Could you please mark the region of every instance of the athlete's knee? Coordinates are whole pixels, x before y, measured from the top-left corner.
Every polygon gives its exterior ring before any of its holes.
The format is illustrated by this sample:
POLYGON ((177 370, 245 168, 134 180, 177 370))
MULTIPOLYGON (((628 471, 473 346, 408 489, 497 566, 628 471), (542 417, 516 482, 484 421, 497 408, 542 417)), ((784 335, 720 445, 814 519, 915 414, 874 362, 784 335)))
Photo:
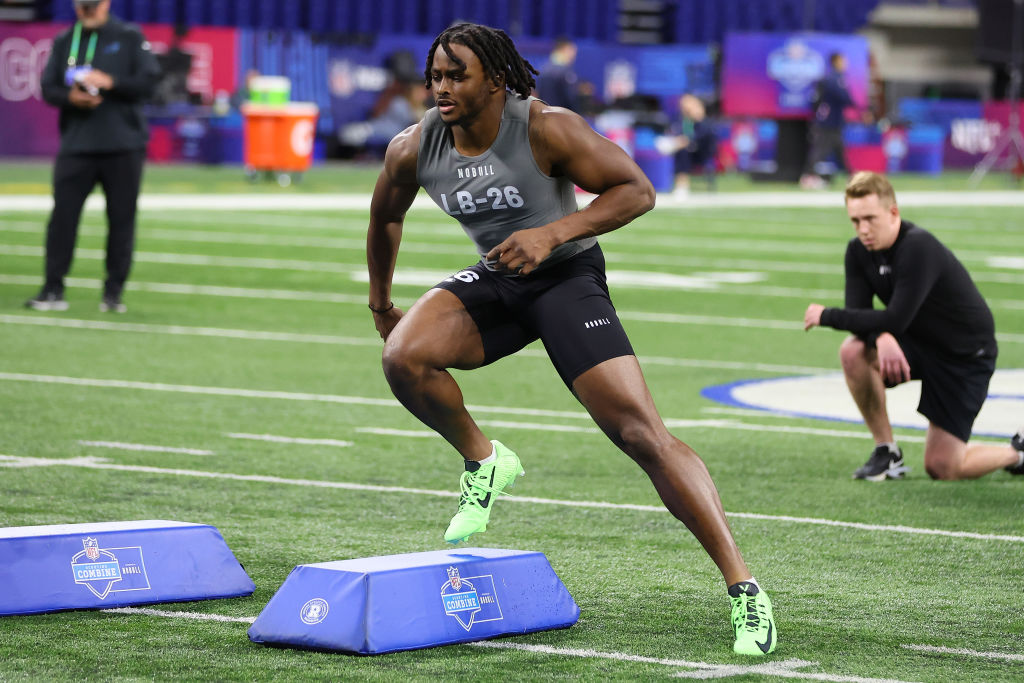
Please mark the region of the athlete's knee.
POLYGON ((845 339, 840 346, 838 354, 843 371, 847 374, 858 371, 868 365, 867 348, 866 344, 859 338, 851 336, 845 339))
POLYGON ((385 345, 382 357, 382 365, 385 376, 389 383, 393 388, 397 387, 414 385, 427 373, 427 366, 420 355, 409 345, 402 342, 389 339, 385 345))
POLYGON ((948 458, 932 458, 926 457, 924 465, 926 472, 931 479, 936 480, 944 480, 948 481, 961 479, 959 463, 956 459, 948 458))

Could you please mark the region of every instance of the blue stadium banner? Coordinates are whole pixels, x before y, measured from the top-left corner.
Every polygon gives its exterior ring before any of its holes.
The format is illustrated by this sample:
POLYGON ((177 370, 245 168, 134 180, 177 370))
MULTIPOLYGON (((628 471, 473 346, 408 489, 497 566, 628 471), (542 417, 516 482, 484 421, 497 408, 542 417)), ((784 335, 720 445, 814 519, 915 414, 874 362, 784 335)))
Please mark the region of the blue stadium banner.
POLYGON ((144 604, 244 596, 252 594, 255 586, 216 528, 208 525, 162 520, 135 521, 0 528, 0 616, 30 614, 72 609, 108 608, 144 604))
POLYGON ((252 642, 364 654, 377 654, 481 640, 498 636, 569 627, 577 621, 581 611, 542 553, 502 549, 469 548, 374 557, 296 566, 247 632, 252 642))

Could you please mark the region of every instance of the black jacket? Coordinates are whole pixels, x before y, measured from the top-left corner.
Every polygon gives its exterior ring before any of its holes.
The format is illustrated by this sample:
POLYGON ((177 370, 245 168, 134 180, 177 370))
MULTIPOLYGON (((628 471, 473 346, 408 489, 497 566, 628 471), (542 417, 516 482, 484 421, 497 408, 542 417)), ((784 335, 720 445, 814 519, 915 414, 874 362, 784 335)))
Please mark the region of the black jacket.
POLYGON ((857 238, 850 240, 845 257, 846 285, 845 308, 826 308, 821 315, 821 325, 849 331, 871 343, 881 332, 889 332, 898 339, 906 335, 925 347, 935 349, 949 356, 996 357, 997 351, 993 315, 964 267, 948 248, 927 231, 903 219, 896 242, 885 251, 868 251, 857 238), (873 296, 878 296, 886 308, 873 310, 873 296))
MULTIPOLYGON (((115 83, 110 91, 100 91, 104 101, 92 111, 72 106, 68 99, 69 87, 64 83, 74 26, 63 32, 54 39, 51 52, 41 78, 42 94, 46 102, 60 108, 59 125, 61 140, 59 154, 99 153, 145 149, 148 138, 148 127, 142 111, 142 102, 150 97, 162 72, 139 28, 111 16, 99 30, 92 66, 109 74, 115 83)), ((77 63, 83 64, 92 31, 83 29, 77 63)))

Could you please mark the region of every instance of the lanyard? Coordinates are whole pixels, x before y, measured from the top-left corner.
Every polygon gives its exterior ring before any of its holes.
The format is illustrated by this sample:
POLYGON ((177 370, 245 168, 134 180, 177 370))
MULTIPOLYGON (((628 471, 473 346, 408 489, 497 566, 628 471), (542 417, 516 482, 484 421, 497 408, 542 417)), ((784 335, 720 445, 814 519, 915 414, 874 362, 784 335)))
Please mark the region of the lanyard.
MULTIPOLYGON (((68 62, 68 67, 74 67, 77 62, 77 57, 79 52, 81 39, 82 27, 81 23, 76 23, 73 35, 68 62)), ((94 30, 91 35, 87 46, 85 60, 85 65, 90 65, 93 59, 95 53, 98 33, 94 30)))

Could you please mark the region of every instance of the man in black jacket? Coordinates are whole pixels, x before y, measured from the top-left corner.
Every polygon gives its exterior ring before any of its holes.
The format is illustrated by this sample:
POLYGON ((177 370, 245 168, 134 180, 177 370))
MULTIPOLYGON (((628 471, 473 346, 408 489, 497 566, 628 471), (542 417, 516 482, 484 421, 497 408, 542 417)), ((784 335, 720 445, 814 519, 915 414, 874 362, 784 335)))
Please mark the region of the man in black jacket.
POLYGON ((826 183, 817 173, 816 165, 833 154, 841 170, 849 171, 842 137, 845 124, 844 110, 855 105, 845 83, 845 74, 847 67, 846 58, 840 53, 833 53, 829 59, 831 71, 816 84, 812 104, 812 113, 809 130, 809 150, 800 184, 804 189, 822 189, 826 183))
POLYGON ((136 207, 149 131, 140 104, 150 96, 161 72, 140 30, 110 15, 110 0, 74 0, 78 22, 56 37, 41 79, 43 97, 48 103, 59 108, 60 146, 53 173, 54 206, 46 231, 45 283, 39 293, 24 304, 37 310, 66 310, 68 305, 64 297, 64 278, 70 270, 82 208, 86 198, 98 182, 103 188, 107 206, 108 232, 106 253, 106 277, 100 311, 124 312, 122 293, 131 265, 135 232, 136 207))
POLYGON ((848 387, 877 445, 867 463, 854 473, 855 478, 876 481, 901 478, 908 469, 894 440, 886 408, 884 389, 915 378, 922 381, 918 411, 929 420, 924 453, 925 470, 933 479, 973 479, 1003 467, 1015 474, 1024 474, 1024 428, 1012 437, 1010 446, 968 444, 973 424, 986 397, 997 354, 993 315, 967 272, 950 250, 926 231, 901 218, 892 186, 882 175, 862 171, 853 176, 846 188, 846 208, 857 235, 848 244, 845 259, 845 308, 827 308, 814 302, 805 310, 805 331, 820 325, 853 332, 840 346, 840 359, 848 387), (872 309, 875 295, 886 305, 882 310, 872 309))

